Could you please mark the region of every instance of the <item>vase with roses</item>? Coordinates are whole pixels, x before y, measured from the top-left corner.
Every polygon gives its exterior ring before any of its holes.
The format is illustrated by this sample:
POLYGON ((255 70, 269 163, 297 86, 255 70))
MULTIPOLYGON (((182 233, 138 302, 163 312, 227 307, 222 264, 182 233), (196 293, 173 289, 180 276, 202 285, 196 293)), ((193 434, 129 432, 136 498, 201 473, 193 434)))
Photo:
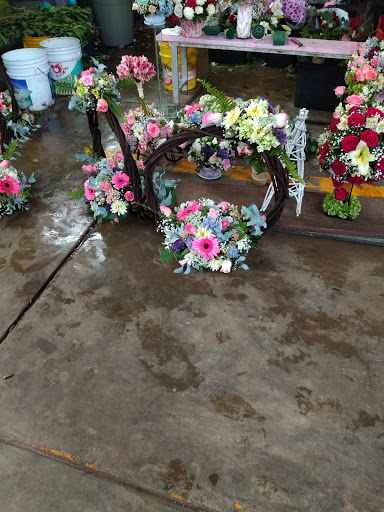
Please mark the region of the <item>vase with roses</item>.
POLYGON ((196 38, 202 36, 205 21, 207 17, 211 17, 218 13, 218 5, 217 0, 174 0, 174 6, 172 20, 180 23, 182 30, 182 35, 185 37, 191 37, 196 38))

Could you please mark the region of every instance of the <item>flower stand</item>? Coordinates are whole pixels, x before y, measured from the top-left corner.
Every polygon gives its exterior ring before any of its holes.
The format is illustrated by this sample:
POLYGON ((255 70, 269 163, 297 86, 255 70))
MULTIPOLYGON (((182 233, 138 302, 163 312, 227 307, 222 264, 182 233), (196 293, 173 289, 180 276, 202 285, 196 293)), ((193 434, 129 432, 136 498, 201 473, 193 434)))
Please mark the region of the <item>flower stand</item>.
POLYGON ((182 18, 180 19, 180 23, 182 30, 182 36, 185 37, 194 38, 198 38, 202 36, 203 32, 204 25, 204 21, 199 21, 196 23, 190 20, 184 19, 186 18, 182 18))

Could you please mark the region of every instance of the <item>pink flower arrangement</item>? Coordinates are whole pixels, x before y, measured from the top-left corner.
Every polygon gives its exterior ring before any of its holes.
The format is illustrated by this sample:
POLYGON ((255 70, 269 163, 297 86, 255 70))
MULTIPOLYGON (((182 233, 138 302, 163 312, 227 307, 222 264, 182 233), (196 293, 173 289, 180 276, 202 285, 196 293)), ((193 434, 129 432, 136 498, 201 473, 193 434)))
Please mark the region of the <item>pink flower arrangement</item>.
POLYGON ((199 239, 195 238, 192 242, 192 251, 196 252, 200 256, 201 256, 205 259, 214 259, 220 252, 220 248, 218 240, 215 236, 207 237, 199 239))
POLYGON ((117 67, 117 73, 120 79, 127 78, 133 78, 137 81, 142 82, 148 81, 155 76, 156 73, 154 65, 148 61, 148 59, 144 56, 140 56, 140 57, 128 55, 123 55, 120 63, 117 67))
POLYGON ((29 191, 31 184, 35 182, 33 175, 28 179, 24 175, 24 174, 14 168, 9 160, 3 159, 5 160, 0 160, 0 219, 11 214, 18 209, 28 209, 27 204, 29 200, 29 191))

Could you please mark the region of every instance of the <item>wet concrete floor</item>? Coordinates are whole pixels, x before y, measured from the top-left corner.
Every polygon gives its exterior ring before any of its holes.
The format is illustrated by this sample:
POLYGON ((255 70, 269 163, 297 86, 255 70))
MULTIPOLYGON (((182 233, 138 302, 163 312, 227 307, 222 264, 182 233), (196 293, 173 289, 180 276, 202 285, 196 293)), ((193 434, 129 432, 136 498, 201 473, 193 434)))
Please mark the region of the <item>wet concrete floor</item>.
MULTIPOLYGON (((28 172, 35 171, 37 182, 32 195, 31 211, 0 222, 0 317, 1 321, 0 376, 14 375, 0 381, 0 512, 91 511, 167 512, 174 510, 270 512, 384 512, 383 312, 383 248, 377 247, 268 232, 248 258, 249 270, 226 275, 215 273, 173 275, 174 264, 162 265, 156 257, 162 238, 151 221, 132 217, 118 225, 95 226, 83 203, 65 198, 69 191, 79 187, 84 177, 73 157, 90 143, 85 120, 67 111, 61 99, 42 122, 42 128, 24 148, 18 166, 28 172)), ((108 135, 105 145, 114 145, 108 135)))

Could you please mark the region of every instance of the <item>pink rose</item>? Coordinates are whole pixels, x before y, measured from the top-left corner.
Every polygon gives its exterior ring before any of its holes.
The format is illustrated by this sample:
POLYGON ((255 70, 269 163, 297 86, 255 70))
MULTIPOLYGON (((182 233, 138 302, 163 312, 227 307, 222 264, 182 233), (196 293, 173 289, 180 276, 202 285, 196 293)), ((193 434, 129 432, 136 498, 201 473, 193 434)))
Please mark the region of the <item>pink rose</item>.
POLYGON ((160 210, 163 215, 167 217, 170 217, 172 214, 172 209, 166 206, 160 205, 160 210))
POLYGON ((366 80, 365 75, 363 69, 360 68, 356 70, 356 80, 359 82, 364 82, 366 80))
POLYGON ((211 164, 215 164, 217 160, 217 157, 214 153, 208 160, 209 163, 211 164))
POLYGON ((8 160, 2 160, 0 163, 0 168, 5 169, 3 170, 7 169, 10 163, 10 161, 8 160))
POLYGON ((130 202, 134 200, 134 196, 133 192, 129 191, 128 191, 124 194, 124 198, 128 201, 130 201, 130 202))
POLYGON ((103 99, 99 99, 97 103, 97 106, 96 110, 102 112, 107 112, 108 110, 108 105, 107 101, 103 99))
POLYGON ((223 231, 229 227, 230 223, 228 219, 223 219, 222 222, 221 227, 222 231, 223 231))
POLYGON ((336 111, 334 112, 333 113, 333 119, 339 119, 340 117, 340 113, 336 111))
POLYGON ((208 112, 203 116, 202 120, 202 124, 217 124, 222 118, 222 114, 220 113, 208 112))
POLYGON ((334 89, 334 91, 336 96, 339 97, 343 96, 344 93, 346 88, 345 86, 339 86, 334 89))
POLYGON ((83 76, 83 84, 86 86, 92 86, 93 84, 93 80, 92 76, 88 73, 85 73, 83 76))
POLYGON ((378 74, 377 70, 371 69, 365 73, 365 76, 367 81, 371 81, 376 80, 378 74))
POLYGON ((83 164, 82 169, 84 172, 88 172, 88 173, 92 172, 92 166, 90 165, 84 165, 83 164))
POLYGON ((107 182, 102 182, 100 185, 100 189, 105 192, 111 188, 111 185, 107 182))
POLYGON ((365 100, 358 95, 357 95, 354 94, 347 97, 347 102, 351 105, 356 106, 360 106, 363 102, 365 100))
POLYGON ((378 62, 382 59, 379 57, 375 57, 371 60, 370 64, 372 64, 370 65, 376 68, 378 64, 378 62))
POLYGON ((225 211, 228 209, 229 205, 229 203, 225 201, 221 201, 223 202, 218 203, 218 206, 222 208, 224 212, 225 211))
POLYGON ((277 113, 279 114, 275 114, 274 117, 276 121, 276 127, 280 129, 285 127, 286 124, 289 118, 288 114, 284 113, 277 113))
POLYGON ((160 132, 160 129, 157 124, 153 123, 149 123, 147 126, 147 131, 148 135, 152 138, 154 138, 158 136, 160 132))
POLYGON ((193 235, 195 232, 195 228, 191 223, 187 223, 185 226, 185 233, 193 235))

